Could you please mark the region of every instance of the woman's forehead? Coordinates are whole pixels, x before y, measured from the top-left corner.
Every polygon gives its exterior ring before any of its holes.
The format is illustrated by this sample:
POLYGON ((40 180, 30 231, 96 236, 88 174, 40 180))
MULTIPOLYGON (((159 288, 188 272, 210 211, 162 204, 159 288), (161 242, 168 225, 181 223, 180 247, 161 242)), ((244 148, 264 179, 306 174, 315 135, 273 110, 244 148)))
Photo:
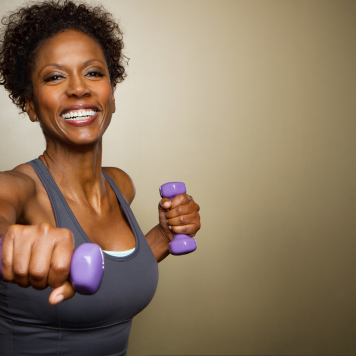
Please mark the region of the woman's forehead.
POLYGON ((35 70, 40 70, 42 66, 52 62, 63 65, 68 64, 72 64, 73 65, 85 62, 89 60, 96 59, 105 63, 105 57, 99 44, 90 36, 80 31, 70 29, 56 34, 46 41, 41 47, 37 53, 35 62, 36 66, 35 70))

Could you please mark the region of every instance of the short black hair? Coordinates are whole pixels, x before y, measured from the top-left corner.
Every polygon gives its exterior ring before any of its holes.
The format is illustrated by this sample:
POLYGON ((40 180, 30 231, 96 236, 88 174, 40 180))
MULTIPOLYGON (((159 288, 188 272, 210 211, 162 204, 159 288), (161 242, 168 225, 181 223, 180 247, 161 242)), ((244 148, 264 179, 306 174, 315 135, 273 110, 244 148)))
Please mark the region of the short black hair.
POLYGON ((23 6, 0 20, 3 26, 0 36, 0 83, 10 92, 9 97, 24 113, 26 109, 26 98, 33 99, 33 91, 31 77, 35 57, 39 49, 47 40, 57 33, 72 29, 79 30, 93 38, 102 48, 107 63, 113 90, 117 83, 122 82, 126 76, 124 65, 127 59, 122 52, 124 46, 122 38, 122 32, 116 20, 101 6, 91 6, 82 3, 78 4, 71 0, 56 0, 33 3, 27 6, 23 6))

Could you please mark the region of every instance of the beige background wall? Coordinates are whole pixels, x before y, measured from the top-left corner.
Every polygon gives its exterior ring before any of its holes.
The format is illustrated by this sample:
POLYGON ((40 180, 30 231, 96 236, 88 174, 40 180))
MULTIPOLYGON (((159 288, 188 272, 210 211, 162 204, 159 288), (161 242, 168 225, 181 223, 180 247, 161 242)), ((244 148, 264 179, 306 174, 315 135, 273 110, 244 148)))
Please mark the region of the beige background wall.
MULTIPOLYGON (((127 80, 116 90, 117 112, 104 140, 104 164, 121 167, 131 175, 136 185, 138 195, 132 207, 145 233, 157 222, 158 186, 166 181, 179 180, 186 182, 189 191, 201 206, 202 230, 197 236, 198 250, 193 254, 182 257, 170 257, 160 264, 160 283, 155 297, 150 306, 134 320, 129 355, 338 355, 356 354, 356 238, 356 119, 356 1, 277 1, 169 0, 144 1, 104 0, 103 4, 120 19, 125 31, 126 54, 130 59, 127 80)), ((5 94, 1 91, 0 150, 0 170, 7 170, 42 153, 45 144, 38 126, 20 115, 5 94)), ((23 2, 0 0, 1 13, 23 2)))

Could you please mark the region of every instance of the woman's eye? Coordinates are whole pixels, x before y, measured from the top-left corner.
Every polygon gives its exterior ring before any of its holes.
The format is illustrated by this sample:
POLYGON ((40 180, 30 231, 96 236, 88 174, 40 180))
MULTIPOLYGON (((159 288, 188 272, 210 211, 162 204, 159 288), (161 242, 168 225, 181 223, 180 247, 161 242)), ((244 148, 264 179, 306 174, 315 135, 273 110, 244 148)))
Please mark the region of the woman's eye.
POLYGON ((63 78, 63 76, 57 75, 53 75, 44 79, 45 82, 56 81, 63 78))
POLYGON ((101 72, 97 71, 92 71, 88 73, 87 72, 87 76, 92 77, 102 77, 105 75, 101 72))

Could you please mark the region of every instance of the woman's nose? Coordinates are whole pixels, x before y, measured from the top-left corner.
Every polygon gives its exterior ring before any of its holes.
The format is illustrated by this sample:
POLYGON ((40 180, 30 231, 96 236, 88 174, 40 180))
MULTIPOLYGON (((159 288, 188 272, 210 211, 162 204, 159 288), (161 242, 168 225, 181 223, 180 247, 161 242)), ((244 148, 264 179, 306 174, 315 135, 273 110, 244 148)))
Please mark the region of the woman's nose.
POLYGON ((90 90, 86 84, 85 79, 80 77, 81 76, 75 76, 71 77, 68 83, 67 91, 67 95, 70 96, 75 96, 79 98, 90 95, 90 90))

